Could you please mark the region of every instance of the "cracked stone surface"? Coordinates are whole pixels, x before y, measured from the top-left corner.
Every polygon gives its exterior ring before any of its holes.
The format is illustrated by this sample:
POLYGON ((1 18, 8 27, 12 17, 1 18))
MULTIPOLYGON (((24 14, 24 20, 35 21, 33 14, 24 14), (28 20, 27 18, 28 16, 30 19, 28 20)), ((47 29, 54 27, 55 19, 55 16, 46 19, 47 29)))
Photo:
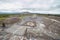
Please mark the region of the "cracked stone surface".
POLYGON ((27 17, 28 16, 24 17, 22 21, 14 24, 10 27, 3 30, 3 32, 1 29, 0 34, 0 40, 60 40, 60 20, 59 22, 60 18, 59 20, 54 18, 47 17, 43 16, 38 16, 34 17, 30 16, 27 17), (30 26, 35 26, 33 27, 30 26))

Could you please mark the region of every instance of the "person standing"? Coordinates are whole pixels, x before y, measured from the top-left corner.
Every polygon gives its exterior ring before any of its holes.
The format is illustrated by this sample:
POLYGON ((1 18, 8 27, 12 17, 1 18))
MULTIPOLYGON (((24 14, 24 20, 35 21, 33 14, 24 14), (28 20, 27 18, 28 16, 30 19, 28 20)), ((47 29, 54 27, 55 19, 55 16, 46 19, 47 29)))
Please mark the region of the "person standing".
POLYGON ((3 32, 6 26, 4 22, 3 21, 2 26, 3 30, 2 28, 3 32))

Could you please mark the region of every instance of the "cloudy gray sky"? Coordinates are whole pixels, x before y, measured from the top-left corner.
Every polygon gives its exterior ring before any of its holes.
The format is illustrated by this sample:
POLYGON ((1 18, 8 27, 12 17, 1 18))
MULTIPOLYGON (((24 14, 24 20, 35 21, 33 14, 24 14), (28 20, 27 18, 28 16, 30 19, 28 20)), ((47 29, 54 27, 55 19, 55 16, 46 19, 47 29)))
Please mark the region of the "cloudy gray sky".
POLYGON ((46 13, 49 14, 47 13, 54 14, 60 14, 60 0, 0 0, 0 12, 23 12, 27 11, 37 13, 46 13))

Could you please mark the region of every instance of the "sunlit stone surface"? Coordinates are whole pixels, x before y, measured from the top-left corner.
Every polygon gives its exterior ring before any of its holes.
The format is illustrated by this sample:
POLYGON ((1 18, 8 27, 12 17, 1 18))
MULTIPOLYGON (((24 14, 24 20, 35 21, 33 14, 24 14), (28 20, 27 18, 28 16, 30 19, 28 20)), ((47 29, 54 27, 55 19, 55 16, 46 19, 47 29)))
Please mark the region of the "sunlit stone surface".
POLYGON ((36 27, 36 22, 33 21, 29 21, 24 24, 27 26, 36 27))

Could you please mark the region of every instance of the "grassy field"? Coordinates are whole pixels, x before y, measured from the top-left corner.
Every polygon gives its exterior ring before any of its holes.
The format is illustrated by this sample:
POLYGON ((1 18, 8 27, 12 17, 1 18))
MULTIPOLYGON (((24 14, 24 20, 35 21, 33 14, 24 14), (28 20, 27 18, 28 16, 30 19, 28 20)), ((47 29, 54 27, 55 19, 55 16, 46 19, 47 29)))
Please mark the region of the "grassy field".
POLYGON ((24 16, 28 16, 29 15, 21 14, 0 14, 0 24, 2 20, 3 21, 7 18, 17 16, 21 18, 26 17, 24 16))
MULTIPOLYGON (((25 16, 31 16, 35 14, 0 14, 0 21, 4 20, 9 17, 12 16, 20 16, 18 17, 23 18, 25 16)), ((35 15, 42 16, 60 16, 60 15, 51 15, 47 14, 49 15, 43 14, 37 14, 35 15)))

